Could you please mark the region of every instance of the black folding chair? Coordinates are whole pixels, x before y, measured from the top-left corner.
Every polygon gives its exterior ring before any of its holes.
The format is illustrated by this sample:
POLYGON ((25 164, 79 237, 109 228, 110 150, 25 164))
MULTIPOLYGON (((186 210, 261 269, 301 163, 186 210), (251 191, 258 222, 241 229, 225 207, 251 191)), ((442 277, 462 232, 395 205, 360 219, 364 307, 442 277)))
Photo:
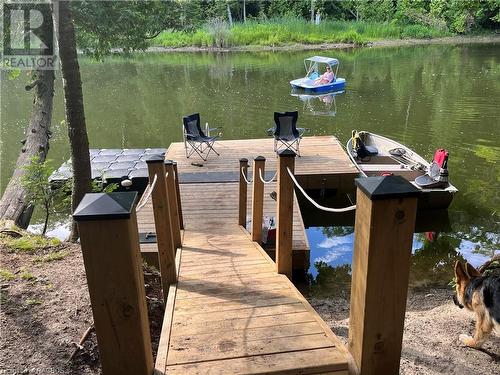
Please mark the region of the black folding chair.
MULTIPOLYGON (((215 142, 220 136, 211 136, 207 135, 202 131, 200 123, 200 115, 198 113, 187 116, 183 116, 183 132, 186 157, 188 158, 195 152, 205 161, 206 161, 211 151, 220 156, 214 148, 213 146, 215 142), (204 156, 206 151, 206 156, 204 156)), ((210 128, 208 132, 220 129, 221 128, 210 128)))
POLYGON ((294 111, 292 112, 275 112, 274 115, 275 126, 273 136, 274 134, 274 151, 277 152, 282 149, 289 149, 295 152, 300 157, 300 152, 299 148, 301 139, 305 131, 305 128, 297 128, 296 125, 298 117, 298 111, 294 111))

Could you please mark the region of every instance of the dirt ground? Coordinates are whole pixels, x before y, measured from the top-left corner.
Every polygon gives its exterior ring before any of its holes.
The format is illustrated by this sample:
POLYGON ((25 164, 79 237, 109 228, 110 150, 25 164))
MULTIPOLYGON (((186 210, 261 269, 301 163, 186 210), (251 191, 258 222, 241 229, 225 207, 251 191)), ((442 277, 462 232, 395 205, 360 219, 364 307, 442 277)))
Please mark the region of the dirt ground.
MULTIPOLYGON (((79 245, 64 244, 54 247, 38 250, 33 254, 11 252, 0 242, 0 269, 11 271, 15 277, 14 281, 0 278, 1 304, 0 316, 1 328, 0 351, 0 374, 26 374, 57 375, 70 374, 87 375, 100 374, 99 356, 95 331, 91 330, 81 348, 77 349, 77 344, 93 322, 83 262, 79 245), (69 252, 63 259, 49 262, 35 262, 35 258, 55 251, 69 252)), ((145 279, 148 308, 154 353, 156 353, 163 316, 160 278, 153 270, 145 269, 145 279)))
MULTIPOLYGON (((78 351, 76 343, 93 323, 82 258, 79 246, 64 244, 57 247, 39 250, 34 254, 8 252, 7 248, 0 244, 1 268, 12 272, 11 280, 1 277, 1 305, 0 374, 76 374, 89 375, 100 374, 99 358, 95 334, 92 330, 78 351), (35 262, 34 258, 57 250, 68 251, 64 259, 48 262, 35 262)), ((483 375, 500 373, 500 339, 496 337, 489 340, 482 351, 465 348, 457 340, 459 333, 473 333, 473 316, 468 312, 457 308, 451 303, 451 290, 432 290, 423 292, 415 292, 409 297, 401 363, 401 374, 479 374, 483 375)), ((348 301, 345 296, 332 299, 311 299, 312 304, 340 338, 346 343, 348 331, 348 301)), ((156 352, 163 311, 160 302, 159 278, 152 270, 146 270, 145 280, 154 350, 156 352)))
MULTIPOLYGON (((494 335, 485 343, 481 351, 465 347, 458 340, 459 335, 463 333, 472 335, 474 331, 474 323, 473 314, 454 305, 452 298, 453 293, 451 289, 435 289, 431 290, 410 292, 407 303, 400 374, 409 375, 430 375, 445 374, 468 375, 500 375, 500 336, 494 335)), ((334 299, 310 299, 311 304, 329 325, 334 333, 347 345, 348 335, 349 311, 349 300, 345 297, 338 297, 334 299)))

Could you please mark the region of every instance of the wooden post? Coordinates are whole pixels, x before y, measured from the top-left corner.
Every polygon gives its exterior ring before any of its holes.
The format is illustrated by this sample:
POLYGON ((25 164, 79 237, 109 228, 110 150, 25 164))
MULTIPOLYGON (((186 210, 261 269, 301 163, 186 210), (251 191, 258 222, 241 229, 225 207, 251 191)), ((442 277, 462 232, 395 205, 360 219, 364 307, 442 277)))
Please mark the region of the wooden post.
POLYGON ((349 350, 360 373, 364 375, 387 374, 399 374, 399 370, 409 274, 411 251, 419 190, 400 176, 356 178, 357 192, 357 202, 355 224, 355 232, 349 327, 349 350))
POLYGON ((263 209, 264 184, 261 180, 259 176, 259 169, 262 173, 262 176, 265 177, 265 157, 259 156, 254 159, 253 168, 253 181, 252 204, 252 231, 251 229, 252 240, 260 244, 262 241, 263 209))
POLYGON ((276 250, 276 257, 277 273, 284 274, 291 280, 292 278, 292 245, 293 223, 293 210, 294 184, 288 173, 287 168, 294 174, 295 152, 288 150, 284 150, 278 153, 278 178, 277 183, 278 187, 277 192, 277 211, 276 250))
POLYGON ((176 193, 178 209, 179 219, 179 223, 180 229, 184 230, 184 225, 182 211, 181 197, 180 192, 179 177, 177 165, 177 162, 173 161, 173 166, 175 177, 175 181, 176 193))
POLYGON ((134 206, 137 192, 116 192, 111 194, 100 193, 86 194, 75 211, 73 216, 78 225, 85 268, 100 356, 103 375, 121 374, 126 375, 150 375, 153 370, 153 361, 142 266, 136 215, 134 206))
POLYGON ((245 158, 241 158, 239 161, 239 219, 238 224, 246 228, 247 214, 247 187, 248 185, 243 176, 248 177, 248 160, 245 158))
POLYGON ((172 233, 175 251, 182 246, 182 242, 180 230, 180 222, 179 215, 177 194, 173 164, 172 160, 165 160, 165 168, 167 175, 166 181, 167 195, 168 200, 169 204, 170 214, 172 229, 172 233))
POLYGON ((152 192, 152 197, 153 209, 156 232, 158 251, 158 259, 162 282, 164 301, 166 303, 170 284, 176 282, 175 250, 172 233, 172 226, 167 194, 164 160, 162 156, 153 155, 147 161, 149 176, 149 180, 152 184, 156 175, 156 183, 152 192))

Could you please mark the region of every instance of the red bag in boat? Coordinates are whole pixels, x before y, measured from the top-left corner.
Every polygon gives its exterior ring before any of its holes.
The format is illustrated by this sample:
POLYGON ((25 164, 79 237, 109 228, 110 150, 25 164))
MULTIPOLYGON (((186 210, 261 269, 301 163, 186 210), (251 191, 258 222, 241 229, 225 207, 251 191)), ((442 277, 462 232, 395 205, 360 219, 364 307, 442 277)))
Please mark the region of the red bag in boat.
POLYGON ((448 154, 447 150, 443 149, 437 149, 435 152, 433 161, 434 161, 441 167, 443 166, 443 162, 445 161, 448 156, 448 154))

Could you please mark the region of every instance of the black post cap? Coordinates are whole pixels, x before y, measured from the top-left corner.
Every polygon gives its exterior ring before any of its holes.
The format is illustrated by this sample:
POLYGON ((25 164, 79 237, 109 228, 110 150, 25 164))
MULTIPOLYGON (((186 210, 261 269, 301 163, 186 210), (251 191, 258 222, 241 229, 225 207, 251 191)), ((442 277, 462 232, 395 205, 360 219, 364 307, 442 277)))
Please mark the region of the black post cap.
POLYGON ((287 149, 277 152, 280 157, 295 157, 296 155, 296 153, 294 151, 287 149))
POLYGON ((127 192, 97 193, 87 193, 83 198, 73 214, 74 221, 87 221, 106 220, 129 219, 135 202, 137 197, 137 192, 133 191, 127 192))
POLYGON ((239 161, 241 163, 248 163, 248 159, 246 158, 240 158, 239 161))
POLYGON ((263 156, 258 156, 253 160, 258 161, 264 161, 267 159, 263 156))
POLYGON ((167 158, 164 162, 164 164, 169 166, 172 165, 173 165, 173 161, 168 159, 167 158))
POLYGON ((164 156, 159 155, 155 154, 152 154, 146 161, 146 163, 150 163, 163 162, 164 160, 164 156))
POLYGON ((356 186, 360 189, 372 200, 378 200, 399 198, 412 197, 418 196, 421 192, 420 190, 401 176, 376 176, 372 177, 368 177, 356 178, 355 181, 356 186))

